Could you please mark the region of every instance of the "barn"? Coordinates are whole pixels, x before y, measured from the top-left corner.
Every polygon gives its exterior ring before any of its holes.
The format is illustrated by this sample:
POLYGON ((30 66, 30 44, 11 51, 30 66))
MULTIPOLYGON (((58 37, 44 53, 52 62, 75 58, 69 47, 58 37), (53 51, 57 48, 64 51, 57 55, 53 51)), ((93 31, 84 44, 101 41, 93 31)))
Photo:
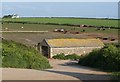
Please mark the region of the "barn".
POLYGON ((66 55, 71 54, 75 54, 73 53, 80 55, 85 54, 90 52, 94 49, 98 48, 102 48, 104 46, 103 42, 102 42, 98 39, 45 39, 40 43, 38 44, 38 48, 41 53, 45 56, 49 58, 51 58, 55 55, 57 54, 64 53, 66 55))

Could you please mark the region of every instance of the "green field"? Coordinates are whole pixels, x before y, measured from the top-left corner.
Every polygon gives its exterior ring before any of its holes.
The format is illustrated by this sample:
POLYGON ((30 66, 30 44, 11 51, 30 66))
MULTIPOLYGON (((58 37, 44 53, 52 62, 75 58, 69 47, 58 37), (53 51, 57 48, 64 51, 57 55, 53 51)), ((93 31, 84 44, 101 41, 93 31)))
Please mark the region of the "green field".
POLYGON ((23 18, 15 19, 7 18, 3 18, 3 21, 13 21, 26 22, 30 22, 45 23, 50 23, 65 24, 73 24, 82 25, 83 24, 97 26, 105 26, 118 27, 118 20, 112 19, 95 19, 81 18, 23 18))
POLYGON ((30 45, 33 46, 38 43, 42 41, 43 39, 50 38, 89 38, 104 37, 108 37, 118 39, 118 29, 107 29, 103 31, 104 30, 101 30, 97 31, 96 28, 83 28, 79 27, 67 26, 51 25, 47 25, 35 24, 25 24, 13 23, 7 24, 9 23, 4 23, 2 26, 2 30, 5 31, 5 28, 8 28, 8 31, 49 31, 46 33, 23 33, 25 32, 21 33, 16 33, 18 32, 14 33, 15 32, 11 33, 13 32, 9 33, 4 33, 3 31, 2 35, 4 38, 15 41, 22 43, 26 45, 30 45), (52 31, 56 28, 63 28, 67 30, 68 32, 69 33, 63 34, 65 33, 54 32, 52 31), (80 33, 78 34, 73 34, 69 32, 78 32, 80 33), (85 32, 82 32, 83 29, 85 29, 85 32), (25 28, 20 28, 23 26, 25 28))
POLYGON ((84 33, 82 32, 84 28, 85 30, 84 34, 85 33, 104 33, 109 34, 118 35, 118 30, 116 29, 107 29, 103 31, 104 30, 99 30, 98 32, 96 28, 86 28, 78 27, 70 26, 66 26, 52 25, 48 25, 34 24, 23 24, 15 23, 11 23, 9 24, 5 23, 2 25, 2 29, 3 31, 7 29, 4 28, 8 28, 9 31, 45 31, 54 32, 52 31, 56 28, 62 28, 68 31, 69 32, 77 32, 84 33), (23 27, 25 28, 20 28, 23 27))
MULTIPOLYGON (((15 41, 22 43, 26 45, 34 46, 35 45, 40 42, 44 39, 49 38, 92 38, 103 37, 116 38, 114 39, 118 40, 118 29, 110 29, 106 28, 105 30, 97 30, 97 28, 92 27, 88 28, 90 27, 83 28, 83 27, 70 26, 58 25, 54 25, 38 24, 28 24, 24 23, 26 24, 20 23, 3 23, 2 26, 2 31, 48 31, 47 33, 23 33, 25 32, 21 33, 5 33, 3 32, 2 35, 4 38, 15 41), (53 30, 56 28, 62 28, 68 31, 66 34, 57 32, 53 32, 53 30), (79 34, 74 34, 75 32, 79 32, 79 34), (85 30, 85 32, 81 32, 84 30, 85 30), (5 29, 8 28, 7 30, 5 29)), ((104 26, 102 25, 107 25, 109 20, 110 25, 111 24, 110 26, 117 26, 117 20, 113 20, 97 19, 83 19, 67 18, 26 18, 12 19, 8 18, 6 19, 2 19, 5 21, 18 21, 25 22, 23 21, 37 22, 50 23, 48 22, 53 23, 59 23, 63 24, 61 23, 68 24, 66 23, 73 24, 88 24, 93 25, 95 24, 100 25, 104 26)))

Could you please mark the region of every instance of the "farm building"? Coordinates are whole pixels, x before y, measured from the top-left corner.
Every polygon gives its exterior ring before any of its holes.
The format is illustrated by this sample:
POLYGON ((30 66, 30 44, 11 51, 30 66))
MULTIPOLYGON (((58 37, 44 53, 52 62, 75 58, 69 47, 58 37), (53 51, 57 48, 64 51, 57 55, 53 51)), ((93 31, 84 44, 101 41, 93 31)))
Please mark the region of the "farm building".
POLYGON ((73 53, 80 55, 91 52, 92 50, 98 48, 102 48, 104 46, 103 42, 102 42, 98 39, 45 39, 40 43, 38 44, 38 48, 43 55, 49 58, 51 58, 55 55, 57 54, 64 53, 65 55, 70 54, 75 54, 73 53))
POLYGON ((16 14, 13 14, 11 18, 18 18, 20 17, 16 14))
POLYGON ((21 18, 16 14, 12 14, 14 15, 6 15, 2 18, 21 18))

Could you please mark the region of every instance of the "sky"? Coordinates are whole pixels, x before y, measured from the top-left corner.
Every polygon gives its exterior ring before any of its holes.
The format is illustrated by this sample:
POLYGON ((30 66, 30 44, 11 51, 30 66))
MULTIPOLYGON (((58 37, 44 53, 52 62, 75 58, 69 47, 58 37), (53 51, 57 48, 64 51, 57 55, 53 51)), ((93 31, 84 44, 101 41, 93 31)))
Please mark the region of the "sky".
POLYGON ((2 5, 2 13, 3 15, 12 14, 17 14, 22 17, 28 16, 27 17, 31 16, 40 17, 77 17, 98 18, 118 18, 118 2, 3 2, 2 5))
POLYGON ((0 0, 3 2, 119 2, 120 0, 0 0))

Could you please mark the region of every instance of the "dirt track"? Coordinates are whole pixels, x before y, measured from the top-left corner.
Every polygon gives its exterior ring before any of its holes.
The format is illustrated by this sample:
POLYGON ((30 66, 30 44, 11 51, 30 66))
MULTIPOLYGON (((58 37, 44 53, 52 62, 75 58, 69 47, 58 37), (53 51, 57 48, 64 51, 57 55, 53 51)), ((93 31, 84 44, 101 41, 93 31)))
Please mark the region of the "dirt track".
POLYGON ((2 79, 5 80, 106 80, 110 79, 110 75, 109 77, 108 73, 99 71, 95 69, 90 68, 77 65, 77 62, 76 61, 62 60, 49 60, 51 65, 54 67, 52 69, 48 69, 43 71, 35 70, 28 69, 24 69, 8 68, 3 68, 2 71, 2 79))

